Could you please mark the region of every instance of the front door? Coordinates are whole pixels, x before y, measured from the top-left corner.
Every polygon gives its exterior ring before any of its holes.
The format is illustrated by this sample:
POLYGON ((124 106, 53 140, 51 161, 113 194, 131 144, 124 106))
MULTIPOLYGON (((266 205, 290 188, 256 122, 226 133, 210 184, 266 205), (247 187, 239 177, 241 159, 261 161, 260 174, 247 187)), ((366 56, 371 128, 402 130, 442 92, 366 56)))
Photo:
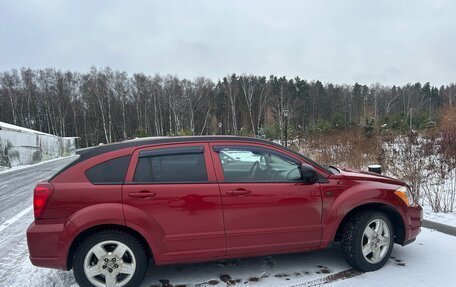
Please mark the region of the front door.
POLYGON ((319 246, 321 237, 321 193, 319 184, 306 184, 300 180, 299 160, 275 148, 243 143, 235 144, 228 145, 218 144, 211 144, 212 155, 220 187, 223 205, 226 239, 226 252, 228 256, 253 254, 298 251, 319 246))
POLYGON ((127 225, 138 224, 140 229, 147 225, 147 232, 151 237, 155 260, 161 263, 171 263, 175 261, 197 261, 203 259, 219 258, 225 255, 225 238, 223 224, 223 215, 219 189, 215 176, 208 143, 194 143, 192 144, 175 144, 167 146, 142 148, 134 152, 125 183, 123 189, 124 208, 127 225))

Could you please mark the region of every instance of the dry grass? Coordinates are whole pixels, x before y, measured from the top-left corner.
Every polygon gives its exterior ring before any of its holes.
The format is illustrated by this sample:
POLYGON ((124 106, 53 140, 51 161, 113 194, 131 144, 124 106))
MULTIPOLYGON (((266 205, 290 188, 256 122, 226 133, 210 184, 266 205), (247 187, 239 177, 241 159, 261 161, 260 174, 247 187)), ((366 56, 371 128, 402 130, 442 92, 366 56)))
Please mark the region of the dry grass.
POLYGON ((438 125, 441 130, 451 129, 455 129, 456 127, 456 107, 449 107, 442 110, 441 111, 441 116, 438 125))
POLYGON ((370 164, 378 163, 382 161, 382 155, 381 142, 377 136, 366 137, 362 131, 356 130, 350 131, 336 131, 326 134, 309 136, 300 141, 299 148, 302 153, 323 164, 342 166, 348 166, 356 168, 360 168, 365 167, 370 164))
POLYGON ((442 110, 438 126, 418 133, 410 132, 403 134, 386 131, 380 132, 376 130, 367 133, 362 129, 346 131, 333 131, 328 133, 308 135, 294 142, 295 148, 305 155, 321 163, 329 165, 353 167, 366 170, 369 164, 380 164, 384 173, 402 180, 410 185, 417 200, 425 200, 431 205, 434 211, 452 212, 456 206, 456 108, 442 110))

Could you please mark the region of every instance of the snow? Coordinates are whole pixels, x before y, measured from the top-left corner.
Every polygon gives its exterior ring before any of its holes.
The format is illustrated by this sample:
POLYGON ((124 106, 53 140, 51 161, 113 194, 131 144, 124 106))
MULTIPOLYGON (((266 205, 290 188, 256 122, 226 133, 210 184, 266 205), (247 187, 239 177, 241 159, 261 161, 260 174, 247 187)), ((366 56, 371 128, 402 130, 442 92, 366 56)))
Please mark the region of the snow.
POLYGON ((50 135, 50 134, 26 128, 11 124, 6 123, 4 122, 0 122, 0 129, 3 130, 9 130, 17 132, 33 133, 43 135, 50 135))
POLYGON ((390 260, 386 266, 379 271, 368 273, 339 282, 333 286, 368 286, 372 287, 397 286, 405 287, 426 286, 456 286, 456 277, 454 273, 456 269, 456 237, 444 234, 427 229, 423 229, 416 242, 403 248, 395 246, 392 256, 395 258, 390 260), (400 267, 399 263, 406 264, 400 267), (400 263, 395 261, 400 259, 400 263))
POLYGON ((33 194, 33 188, 37 182, 47 179, 64 166, 73 161, 75 157, 70 157, 62 159, 53 160, 27 167, 18 168, 0 173, 0 183, 3 187, 0 191, 0 259, 0 286, 53 286, 52 279, 63 283, 59 286, 68 286, 64 281, 55 278, 56 275, 52 275, 50 279, 46 279, 48 274, 54 274, 55 270, 45 269, 38 269, 31 266, 29 261, 28 256, 25 232, 29 225, 33 220, 32 202, 33 194), (25 271, 24 266, 28 264, 31 268, 25 271), (44 280, 47 283, 41 284, 44 280))
POLYGON ((456 212, 447 213, 443 213, 441 212, 437 213, 433 212, 430 206, 425 204, 425 205, 421 206, 423 207, 423 217, 428 220, 448 225, 456 227, 456 212))
POLYGON ((20 219, 22 217, 33 209, 33 206, 31 206, 27 208, 18 213, 14 216, 6 221, 1 225, 0 226, 0 232, 1 232, 5 229, 10 225, 14 223, 20 219))
POLYGON ((381 165, 375 164, 371 164, 373 165, 369 165, 368 168, 372 168, 376 169, 381 168, 381 165))
MULTIPOLYGON (((78 155, 71 155, 69 156, 61 157, 44 161, 38 163, 26 165, 23 165, 5 169, 6 170, 0 170, 0 175, 3 174, 9 173, 10 172, 14 172, 26 169, 33 167, 36 167, 41 165, 51 163, 49 162, 59 161, 63 159, 75 159, 80 156, 78 155)), ((2 188, 8 186, 6 185, 4 186, 2 186, 2 188)))

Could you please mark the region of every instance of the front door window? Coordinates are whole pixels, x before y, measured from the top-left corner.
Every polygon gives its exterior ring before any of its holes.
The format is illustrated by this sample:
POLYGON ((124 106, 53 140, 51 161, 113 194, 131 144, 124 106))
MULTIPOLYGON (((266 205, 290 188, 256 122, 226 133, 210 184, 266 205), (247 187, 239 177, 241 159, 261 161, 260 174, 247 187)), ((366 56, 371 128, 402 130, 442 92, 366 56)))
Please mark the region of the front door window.
POLYGON ((265 149, 242 147, 236 147, 234 148, 221 148, 218 153, 222 165, 225 182, 294 182, 300 180, 299 163, 271 151, 265 149))

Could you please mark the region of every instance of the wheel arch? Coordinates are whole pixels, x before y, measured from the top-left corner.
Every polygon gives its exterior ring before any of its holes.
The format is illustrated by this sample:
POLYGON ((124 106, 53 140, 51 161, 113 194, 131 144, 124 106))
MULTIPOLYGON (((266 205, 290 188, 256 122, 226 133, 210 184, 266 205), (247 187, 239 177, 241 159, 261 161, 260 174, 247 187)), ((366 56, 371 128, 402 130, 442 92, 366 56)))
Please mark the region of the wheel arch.
POLYGON ((352 209, 344 216, 342 220, 339 224, 333 239, 335 241, 340 241, 341 236, 344 226, 349 219, 356 213, 361 210, 376 211, 380 211, 386 214, 391 221, 393 225, 394 238, 394 242, 402 245, 405 240, 405 225, 401 215, 395 208, 389 205, 383 203, 373 202, 360 205, 352 209))
POLYGON ((99 225, 93 226, 84 230, 77 235, 72 242, 68 250, 67 262, 66 263, 67 270, 72 269, 73 265, 74 258, 76 251, 80 244, 86 239, 92 235, 102 231, 109 230, 119 230, 127 233, 135 237, 141 244, 149 257, 153 259, 153 252, 150 246, 144 236, 140 233, 132 228, 124 225, 112 224, 103 224, 99 225))

